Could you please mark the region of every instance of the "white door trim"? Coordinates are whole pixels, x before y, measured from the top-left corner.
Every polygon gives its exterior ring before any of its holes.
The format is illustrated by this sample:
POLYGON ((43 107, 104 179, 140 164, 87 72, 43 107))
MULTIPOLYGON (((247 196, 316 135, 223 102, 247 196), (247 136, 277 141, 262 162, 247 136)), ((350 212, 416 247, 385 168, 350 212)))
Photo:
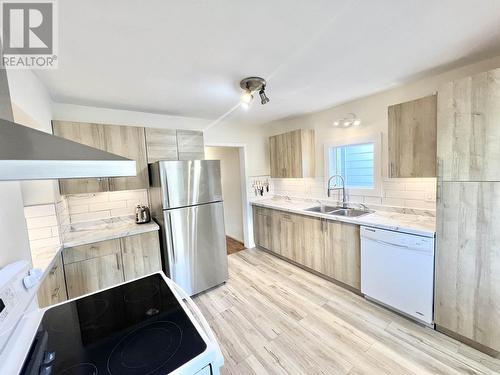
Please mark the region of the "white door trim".
POLYGON ((244 143, 216 142, 210 142, 203 145, 206 147, 231 147, 238 148, 240 163, 240 179, 242 203, 242 215, 244 242, 244 246, 247 248, 252 248, 255 246, 253 238, 253 228, 252 213, 249 202, 247 192, 247 176, 246 169, 247 171, 246 158, 246 148, 248 146, 244 143))

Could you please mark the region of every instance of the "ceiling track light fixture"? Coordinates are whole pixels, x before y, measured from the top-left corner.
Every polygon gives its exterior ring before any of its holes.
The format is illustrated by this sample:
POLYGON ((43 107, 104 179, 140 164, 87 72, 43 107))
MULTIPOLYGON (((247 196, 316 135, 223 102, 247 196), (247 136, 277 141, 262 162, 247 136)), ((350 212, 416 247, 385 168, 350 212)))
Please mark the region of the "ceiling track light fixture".
POLYGON ((339 119, 338 119, 333 122, 333 126, 335 127, 339 127, 346 128, 353 126, 357 126, 361 125, 361 119, 360 119, 353 113, 349 113, 346 117, 339 119))
POLYGON ((248 109, 253 99, 253 93, 258 92, 262 106, 270 101, 265 92, 266 86, 266 82, 264 78, 258 77, 247 77, 240 81, 240 86, 244 91, 241 97, 241 105, 244 109, 248 109))

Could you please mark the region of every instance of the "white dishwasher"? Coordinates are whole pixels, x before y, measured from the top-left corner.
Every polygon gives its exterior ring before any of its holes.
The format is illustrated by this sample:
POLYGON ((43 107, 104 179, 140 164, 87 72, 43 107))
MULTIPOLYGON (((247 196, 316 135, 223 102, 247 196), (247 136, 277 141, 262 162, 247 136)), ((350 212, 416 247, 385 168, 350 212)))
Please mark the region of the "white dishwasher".
POLYGON ((400 312, 429 326, 433 326, 434 267, 434 238, 415 235, 367 227, 361 227, 361 292, 368 298, 400 312))

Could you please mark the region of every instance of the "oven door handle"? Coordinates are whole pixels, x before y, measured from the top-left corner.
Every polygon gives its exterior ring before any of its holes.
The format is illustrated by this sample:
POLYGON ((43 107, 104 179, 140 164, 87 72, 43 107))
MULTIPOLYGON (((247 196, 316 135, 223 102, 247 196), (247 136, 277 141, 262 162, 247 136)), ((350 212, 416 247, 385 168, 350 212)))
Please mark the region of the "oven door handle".
POLYGON ((187 306, 194 314, 197 320, 206 334, 217 350, 218 361, 221 367, 223 365, 224 361, 222 353, 217 341, 216 336, 198 307, 191 298, 178 284, 171 280, 174 286, 176 291, 180 296, 187 306))

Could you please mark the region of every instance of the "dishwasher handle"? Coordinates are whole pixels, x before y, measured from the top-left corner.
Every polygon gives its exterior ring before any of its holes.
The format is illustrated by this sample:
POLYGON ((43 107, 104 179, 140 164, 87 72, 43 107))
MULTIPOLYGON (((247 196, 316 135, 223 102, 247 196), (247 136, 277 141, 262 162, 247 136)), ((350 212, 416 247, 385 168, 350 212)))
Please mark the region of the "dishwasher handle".
POLYGON ((410 251, 416 252, 433 256, 433 249, 421 248, 411 247, 406 245, 398 244, 393 242, 389 242, 368 237, 364 236, 361 236, 361 240, 364 241, 369 241, 377 243, 386 246, 404 249, 410 251))
POLYGON ((410 249, 410 247, 406 245, 396 244, 396 243, 380 240, 379 240, 364 236, 361 237, 365 240, 367 240, 372 241, 377 243, 389 246, 397 247, 401 248, 410 249))

